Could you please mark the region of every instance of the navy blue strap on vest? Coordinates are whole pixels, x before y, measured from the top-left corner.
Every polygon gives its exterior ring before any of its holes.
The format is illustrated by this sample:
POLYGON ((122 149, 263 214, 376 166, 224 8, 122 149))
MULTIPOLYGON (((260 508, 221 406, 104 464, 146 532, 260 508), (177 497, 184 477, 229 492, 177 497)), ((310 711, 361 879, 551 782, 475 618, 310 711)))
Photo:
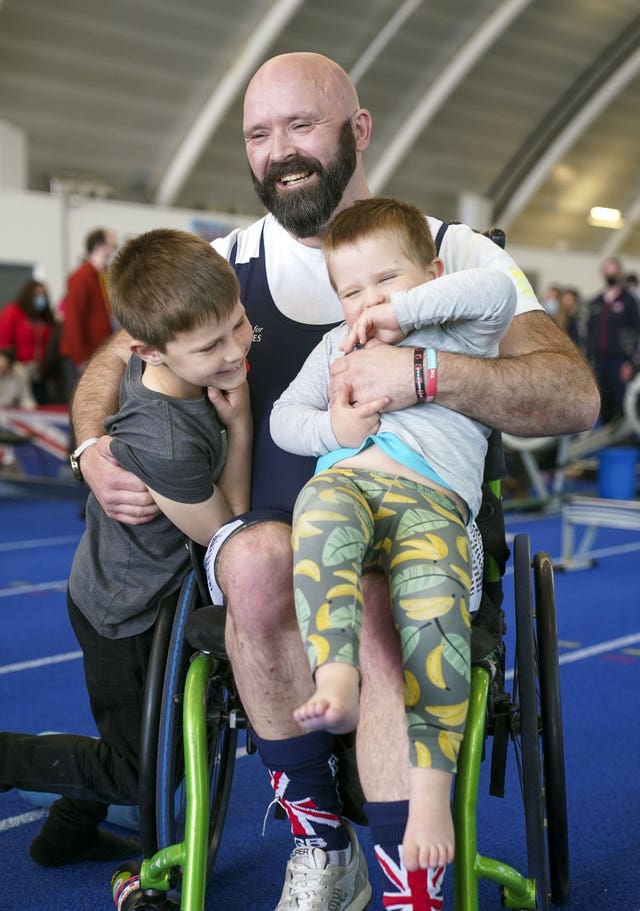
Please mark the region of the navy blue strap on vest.
POLYGON ((434 240, 436 251, 436 255, 439 255, 440 250, 443 238, 449 226, 449 223, 442 222, 434 240))

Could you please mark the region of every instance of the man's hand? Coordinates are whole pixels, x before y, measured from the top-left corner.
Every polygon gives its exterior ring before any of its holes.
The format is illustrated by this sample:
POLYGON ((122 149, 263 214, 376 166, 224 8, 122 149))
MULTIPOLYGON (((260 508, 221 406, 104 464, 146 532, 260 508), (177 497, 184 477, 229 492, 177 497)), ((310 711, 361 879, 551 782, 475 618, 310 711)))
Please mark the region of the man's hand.
POLYGON ((146 486, 133 474, 121 468, 110 452, 109 445, 111 437, 105 435, 100 438, 97 444, 85 450, 81 458, 82 475, 107 516, 128 525, 138 525, 146 523, 157 516, 160 511, 151 496, 146 486))
POLYGON ((395 344, 404 338, 405 334, 400 328, 392 306, 388 301, 366 308, 361 314, 352 327, 345 341, 339 348, 348 354, 356 345, 363 346, 370 340, 374 338, 385 344, 395 344))
POLYGON ((386 404, 376 410, 383 411, 398 410, 416 404, 416 395, 413 376, 413 347, 383 345, 374 340, 368 343, 365 349, 357 350, 344 357, 338 358, 331 364, 330 397, 333 398, 341 387, 346 387, 352 404, 362 404, 385 398, 386 404))
POLYGON ((341 386, 330 402, 330 413, 332 426, 335 436, 342 447, 358 448, 367 436, 378 432, 380 425, 380 411, 388 402, 387 396, 359 405, 351 405, 349 392, 346 386, 341 386))

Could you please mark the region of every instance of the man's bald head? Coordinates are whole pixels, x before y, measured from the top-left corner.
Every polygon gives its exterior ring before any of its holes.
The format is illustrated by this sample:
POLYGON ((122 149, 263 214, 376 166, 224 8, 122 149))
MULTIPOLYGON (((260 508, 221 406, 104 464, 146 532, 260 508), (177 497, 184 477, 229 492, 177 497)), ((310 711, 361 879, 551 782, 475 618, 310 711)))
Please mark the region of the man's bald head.
POLYGON ((329 104, 346 118, 352 115, 360 106, 356 89, 347 73, 334 61, 324 55, 308 52, 294 52, 276 56, 266 61, 257 71, 249 83, 245 96, 245 112, 249 103, 283 87, 296 86, 304 92, 307 96, 329 104))

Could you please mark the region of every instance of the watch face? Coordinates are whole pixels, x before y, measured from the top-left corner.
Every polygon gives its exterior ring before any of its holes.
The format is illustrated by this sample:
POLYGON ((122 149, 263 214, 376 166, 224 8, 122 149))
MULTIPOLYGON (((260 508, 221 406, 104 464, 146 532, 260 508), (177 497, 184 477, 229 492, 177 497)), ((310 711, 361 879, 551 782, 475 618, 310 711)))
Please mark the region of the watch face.
POLYGON ((70 466, 74 477, 77 480, 83 480, 81 472, 79 463, 75 453, 71 453, 69 457, 70 466))

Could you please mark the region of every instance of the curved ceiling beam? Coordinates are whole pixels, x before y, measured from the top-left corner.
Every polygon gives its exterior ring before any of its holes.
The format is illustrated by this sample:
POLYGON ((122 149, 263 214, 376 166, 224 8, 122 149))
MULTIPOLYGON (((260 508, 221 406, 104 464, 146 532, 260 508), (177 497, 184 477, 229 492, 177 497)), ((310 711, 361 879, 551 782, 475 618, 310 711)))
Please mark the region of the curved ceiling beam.
POLYGON ((384 49, 401 28, 406 21, 424 0, 404 0, 403 4, 399 7, 387 23, 378 33, 374 39, 354 65, 349 74, 352 81, 356 85, 381 54, 384 49))
POLYGON ((586 73, 582 73, 545 120, 536 127, 537 135, 529 137, 493 185, 488 194, 494 201, 494 215, 505 231, 522 211, 555 165, 577 141, 600 114, 640 71, 640 16, 600 55, 586 73))
POLYGON ((164 205, 171 205, 190 174, 193 167, 238 93, 245 85, 273 41, 282 31, 292 16, 305 0, 277 0, 263 19, 253 30, 251 36, 215 87, 196 119, 186 133, 158 186, 154 202, 164 205))
POLYGON ((403 126, 378 160, 369 171, 369 184, 373 193, 379 193, 424 129, 469 71, 511 23, 529 4, 532 0, 508 0, 493 12, 454 56, 450 63, 429 88, 413 112, 407 119, 403 126))

